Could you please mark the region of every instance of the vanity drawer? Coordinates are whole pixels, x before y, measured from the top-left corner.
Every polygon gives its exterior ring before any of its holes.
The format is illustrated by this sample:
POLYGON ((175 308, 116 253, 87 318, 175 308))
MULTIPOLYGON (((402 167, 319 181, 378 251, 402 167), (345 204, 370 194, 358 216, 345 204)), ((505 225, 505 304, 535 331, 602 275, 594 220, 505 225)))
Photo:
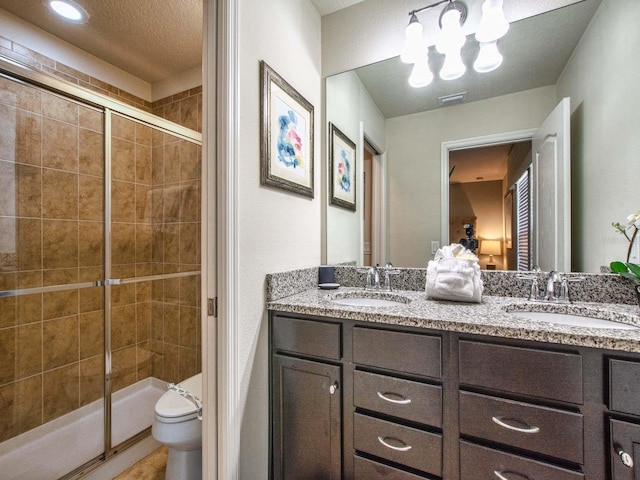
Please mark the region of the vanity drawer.
POLYGON ((609 359, 609 382, 610 386, 609 405, 609 409, 616 411, 640 416, 640 363, 628 361, 609 359))
POLYGON ((609 453, 611 460, 612 480, 635 480, 639 478, 640 472, 640 425, 614 419, 610 419, 610 438, 609 453), (627 463, 623 463, 623 457, 627 463), (626 457, 622 456, 626 453, 626 457))
POLYGON ((459 347, 460 361, 460 384, 471 385, 542 398, 562 401, 577 404, 583 403, 582 377, 582 360, 580 355, 468 341, 460 341, 459 347))
POLYGON ((358 456, 354 456, 354 480, 425 480, 425 477, 420 476, 392 467, 367 459, 358 456))
POLYGON ((401 372, 415 374, 440 379, 441 375, 441 337, 408 333, 388 331, 358 327, 354 327, 353 332, 353 357, 354 363, 401 372))
POLYGON ((440 476, 442 468, 442 439, 441 435, 436 434, 355 413, 354 418, 354 448, 358 451, 372 455, 431 474, 440 476))
POLYGON ((436 427, 442 427, 442 387, 361 371, 354 371, 354 406, 436 427))
POLYGON ((460 430, 461 434, 489 440, 562 459, 579 464, 583 464, 583 415, 576 413, 527 404, 468 392, 460 392, 460 430))
POLYGON ((509 478, 544 480, 576 480, 585 479, 583 474, 519 456, 484 447, 467 442, 460 441, 460 480, 498 479, 500 474, 504 478, 509 478))
POLYGON ((283 351, 337 360, 342 358, 341 324, 277 316, 273 317, 272 328, 272 343, 274 351, 283 351))

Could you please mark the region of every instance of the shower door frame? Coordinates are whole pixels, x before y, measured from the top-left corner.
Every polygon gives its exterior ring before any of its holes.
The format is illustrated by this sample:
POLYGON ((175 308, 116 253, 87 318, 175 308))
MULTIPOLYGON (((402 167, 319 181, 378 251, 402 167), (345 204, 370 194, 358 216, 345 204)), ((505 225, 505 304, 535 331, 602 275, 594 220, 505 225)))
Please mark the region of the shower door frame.
MULTIPOLYGON (((111 278, 111 112, 146 125, 179 138, 203 146, 203 138, 202 134, 104 95, 89 90, 33 69, 0 54, 0 75, 62 96, 70 100, 101 111, 104 116, 104 219, 104 280, 98 281, 0 292, 3 297, 16 296, 28 293, 41 293, 73 288, 104 287, 104 397, 104 450, 102 454, 79 466, 60 479, 72 479, 86 474, 99 467, 106 461, 149 435, 151 428, 149 427, 115 446, 111 444, 111 427, 112 423, 111 404, 111 382, 112 378, 110 326, 111 314, 111 286, 148 281, 197 275, 201 275, 200 290, 200 298, 205 296, 204 288, 208 265, 205 260, 209 246, 202 240, 201 262, 199 271, 184 272, 118 279, 111 278)), ((201 177, 201 232, 204 240, 208 218, 208 185, 207 178, 209 174, 204 166, 205 152, 201 149, 201 161, 203 165, 201 177)), ((205 325, 208 318, 206 303, 203 303, 201 309, 202 340, 206 339, 205 325)), ((201 345, 203 357, 206 353, 207 344, 204 340, 201 345)), ((202 363, 203 374, 206 366, 202 363)))

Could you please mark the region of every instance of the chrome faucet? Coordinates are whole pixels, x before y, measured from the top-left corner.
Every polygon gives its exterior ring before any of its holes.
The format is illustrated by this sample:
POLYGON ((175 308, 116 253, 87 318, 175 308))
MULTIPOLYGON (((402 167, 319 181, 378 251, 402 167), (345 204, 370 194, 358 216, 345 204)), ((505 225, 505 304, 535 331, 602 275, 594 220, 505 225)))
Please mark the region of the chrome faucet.
POLYGON ((563 300, 560 297, 563 293, 561 288, 559 289, 556 288, 556 284, 560 284, 564 281, 556 271, 552 271, 548 274, 546 288, 544 299, 547 301, 563 300))
POLYGON ((381 277, 379 268, 376 266, 371 266, 368 270, 367 275, 367 279, 365 289, 372 289, 379 290, 381 287, 381 277))

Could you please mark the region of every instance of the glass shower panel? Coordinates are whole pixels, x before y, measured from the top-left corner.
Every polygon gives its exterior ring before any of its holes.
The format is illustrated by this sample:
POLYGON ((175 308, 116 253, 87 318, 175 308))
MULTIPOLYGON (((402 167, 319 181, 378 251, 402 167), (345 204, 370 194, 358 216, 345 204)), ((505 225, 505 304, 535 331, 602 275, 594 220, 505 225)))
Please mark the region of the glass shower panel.
POLYGON ((9 478, 38 478, 29 474, 32 462, 19 456, 21 448, 29 448, 31 459, 57 457, 49 473, 54 479, 103 454, 104 401, 104 287, 96 286, 104 277, 104 113, 30 85, 0 76, 0 413, 0 471, 10 472, 9 478), (69 442, 73 442, 74 452, 68 453, 69 442))
POLYGON ((111 277, 121 282, 110 287, 111 313, 110 317, 112 417, 112 445, 117 445, 152 425, 155 411, 144 398, 156 398, 166 391, 166 382, 178 382, 200 372, 200 208, 201 146, 150 126, 114 113, 112 117, 111 151, 111 277))

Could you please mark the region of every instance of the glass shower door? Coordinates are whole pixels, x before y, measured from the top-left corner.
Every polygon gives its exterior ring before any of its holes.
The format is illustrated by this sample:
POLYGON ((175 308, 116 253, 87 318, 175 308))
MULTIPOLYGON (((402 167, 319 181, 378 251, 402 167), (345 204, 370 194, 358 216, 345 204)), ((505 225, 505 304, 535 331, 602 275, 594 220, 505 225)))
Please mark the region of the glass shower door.
POLYGON ((106 385, 110 395, 112 446, 116 446, 151 426, 153 422, 155 402, 166 391, 168 382, 176 383, 201 371, 200 318, 200 217, 201 147, 193 142, 133 119, 111 112, 110 159, 110 252, 107 276, 113 280, 107 288, 108 348, 111 352, 111 374, 106 385))
POLYGON ((32 86, 0 75, 0 413, 0 468, 3 478, 57 478, 104 454, 104 287, 100 286, 104 273, 104 112, 32 86))

